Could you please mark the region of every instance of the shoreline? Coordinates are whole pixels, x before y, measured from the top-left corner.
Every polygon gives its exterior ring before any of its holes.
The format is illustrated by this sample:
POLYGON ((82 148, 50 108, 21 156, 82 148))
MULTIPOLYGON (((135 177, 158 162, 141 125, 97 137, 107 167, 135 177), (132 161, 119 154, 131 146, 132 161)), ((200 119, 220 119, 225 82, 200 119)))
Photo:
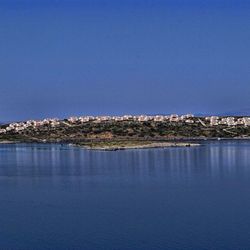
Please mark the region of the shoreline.
POLYGON ((0 139, 0 144, 13 144, 20 143, 20 141, 15 141, 5 140, 1 141, 0 139))
POLYGON ((149 149, 158 148, 177 147, 187 147, 200 146, 200 144, 190 143, 177 143, 163 142, 161 143, 153 142, 151 143, 147 143, 139 145, 116 145, 108 146, 110 145, 102 146, 100 145, 92 146, 76 145, 78 146, 88 150, 109 151, 117 151, 131 149, 149 149))
POLYGON ((46 144, 57 144, 73 146, 78 147, 89 150, 110 151, 114 151, 130 149, 149 149, 156 148, 179 147, 186 147, 201 146, 202 142, 209 141, 226 141, 233 140, 237 141, 246 140, 246 141, 250 140, 250 137, 241 138, 243 137, 239 137, 237 138, 179 138, 167 140, 124 140, 120 139, 112 140, 107 140, 85 141, 78 142, 72 141, 57 141, 41 140, 43 141, 37 140, 32 141, 18 140, 0 140, 0 145, 7 144, 17 144, 26 143, 31 144, 35 143, 46 144))

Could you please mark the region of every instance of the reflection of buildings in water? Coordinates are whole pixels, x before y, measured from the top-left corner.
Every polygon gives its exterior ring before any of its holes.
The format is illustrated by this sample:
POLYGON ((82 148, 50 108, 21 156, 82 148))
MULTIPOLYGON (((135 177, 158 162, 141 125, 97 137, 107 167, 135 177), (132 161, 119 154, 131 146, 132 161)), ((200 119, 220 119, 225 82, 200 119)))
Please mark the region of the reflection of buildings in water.
POLYGON ((207 158, 207 162, 210 166, 213 176, 220 176, 237 174, 245 173, 250 171, 250 163, 249 159, 250 155, 250 149, 249 145, 245 145, 238 142, 233 143, 233 142, 222 144, 217 144, 213 146, 208 145, 207 147, 206 147, 209 152, 209 157, 207 158))
POLYGON ((213 146, 211 147, 207 147, 207 163, 211 172, 211 174, 214 178, 217 175, 220 170, 221 162, 221 155, 222 157, 220 150, 221 152, 221 148, 219 147, 213 146))
POLYGON ((93 177, 107 178, 128 177, 134 176, 139 180, 143 180, 149 178, 173 178, 184 179, 200 178, 201 175, 210 176, 214 178, 226 175, 250 173, 250 143, 231 142, 227 143, 208 143, 200 147, 180 148, 151 149, 139 150, 129 150, 110 152, 105 152, 86 150, 69 146, 34 144, 28 145, 24 144, 16 145, 1 145, 0 156, 0 176, 28 176, 41 177, 52 176, 56 178, 67 176, 76 179, 82 177, 90 179, 93 177))

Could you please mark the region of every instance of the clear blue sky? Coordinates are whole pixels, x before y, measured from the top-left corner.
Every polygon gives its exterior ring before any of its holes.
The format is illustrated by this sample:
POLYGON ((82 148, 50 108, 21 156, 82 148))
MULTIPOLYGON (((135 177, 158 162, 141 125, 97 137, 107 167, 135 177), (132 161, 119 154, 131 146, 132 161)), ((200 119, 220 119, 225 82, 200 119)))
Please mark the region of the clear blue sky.
POLYGON ((250 112, 250 1, 232 0, 81 0, 0 0, 0 120, 4 121, 48 117, 66 117, 70 115, 144 113, 150 114, 165 113, 191 113, 219 114, 227 112, 250 112))

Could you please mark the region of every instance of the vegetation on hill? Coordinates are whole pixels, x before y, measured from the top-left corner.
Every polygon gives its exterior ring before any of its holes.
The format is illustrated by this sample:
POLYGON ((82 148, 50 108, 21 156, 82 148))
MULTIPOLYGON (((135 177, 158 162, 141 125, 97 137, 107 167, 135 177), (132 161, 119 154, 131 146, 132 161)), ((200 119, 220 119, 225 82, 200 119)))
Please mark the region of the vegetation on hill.
POLYGON ((230 127, 226 125, 210 126, 203 126, 197 119, 195 122, 189 124, 181 122, 162 122, 148 121, 144 122, 134 121, 114 121, 92 122, 78 123, 74 124, 62 123, 58 126, 53 127, 49 125, 46 125, 35 128, 28 128, 22 131, 17 132, 11 131, 0 135, 0 140, 30 141, 58 142, 75 143, 87 141, 114 140, 162 140, 185 139, 215 138, 222 137, 220 138, 250 137, 250 127, 240 126, 232 126, 230 127))

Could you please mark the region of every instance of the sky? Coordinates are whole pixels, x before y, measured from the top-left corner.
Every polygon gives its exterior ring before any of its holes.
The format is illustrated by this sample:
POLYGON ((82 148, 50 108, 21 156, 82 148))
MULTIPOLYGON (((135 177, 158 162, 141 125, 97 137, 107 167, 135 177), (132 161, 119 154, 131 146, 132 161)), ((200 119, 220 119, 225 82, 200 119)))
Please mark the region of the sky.
POLYGON ((0 0, 0 121, 35 119, 50 117, 62 118, 75 115, 166 114, 173 113, 182 114, 186 113, 203 114, 250 114, 250 1, 236 0, 0 0))

